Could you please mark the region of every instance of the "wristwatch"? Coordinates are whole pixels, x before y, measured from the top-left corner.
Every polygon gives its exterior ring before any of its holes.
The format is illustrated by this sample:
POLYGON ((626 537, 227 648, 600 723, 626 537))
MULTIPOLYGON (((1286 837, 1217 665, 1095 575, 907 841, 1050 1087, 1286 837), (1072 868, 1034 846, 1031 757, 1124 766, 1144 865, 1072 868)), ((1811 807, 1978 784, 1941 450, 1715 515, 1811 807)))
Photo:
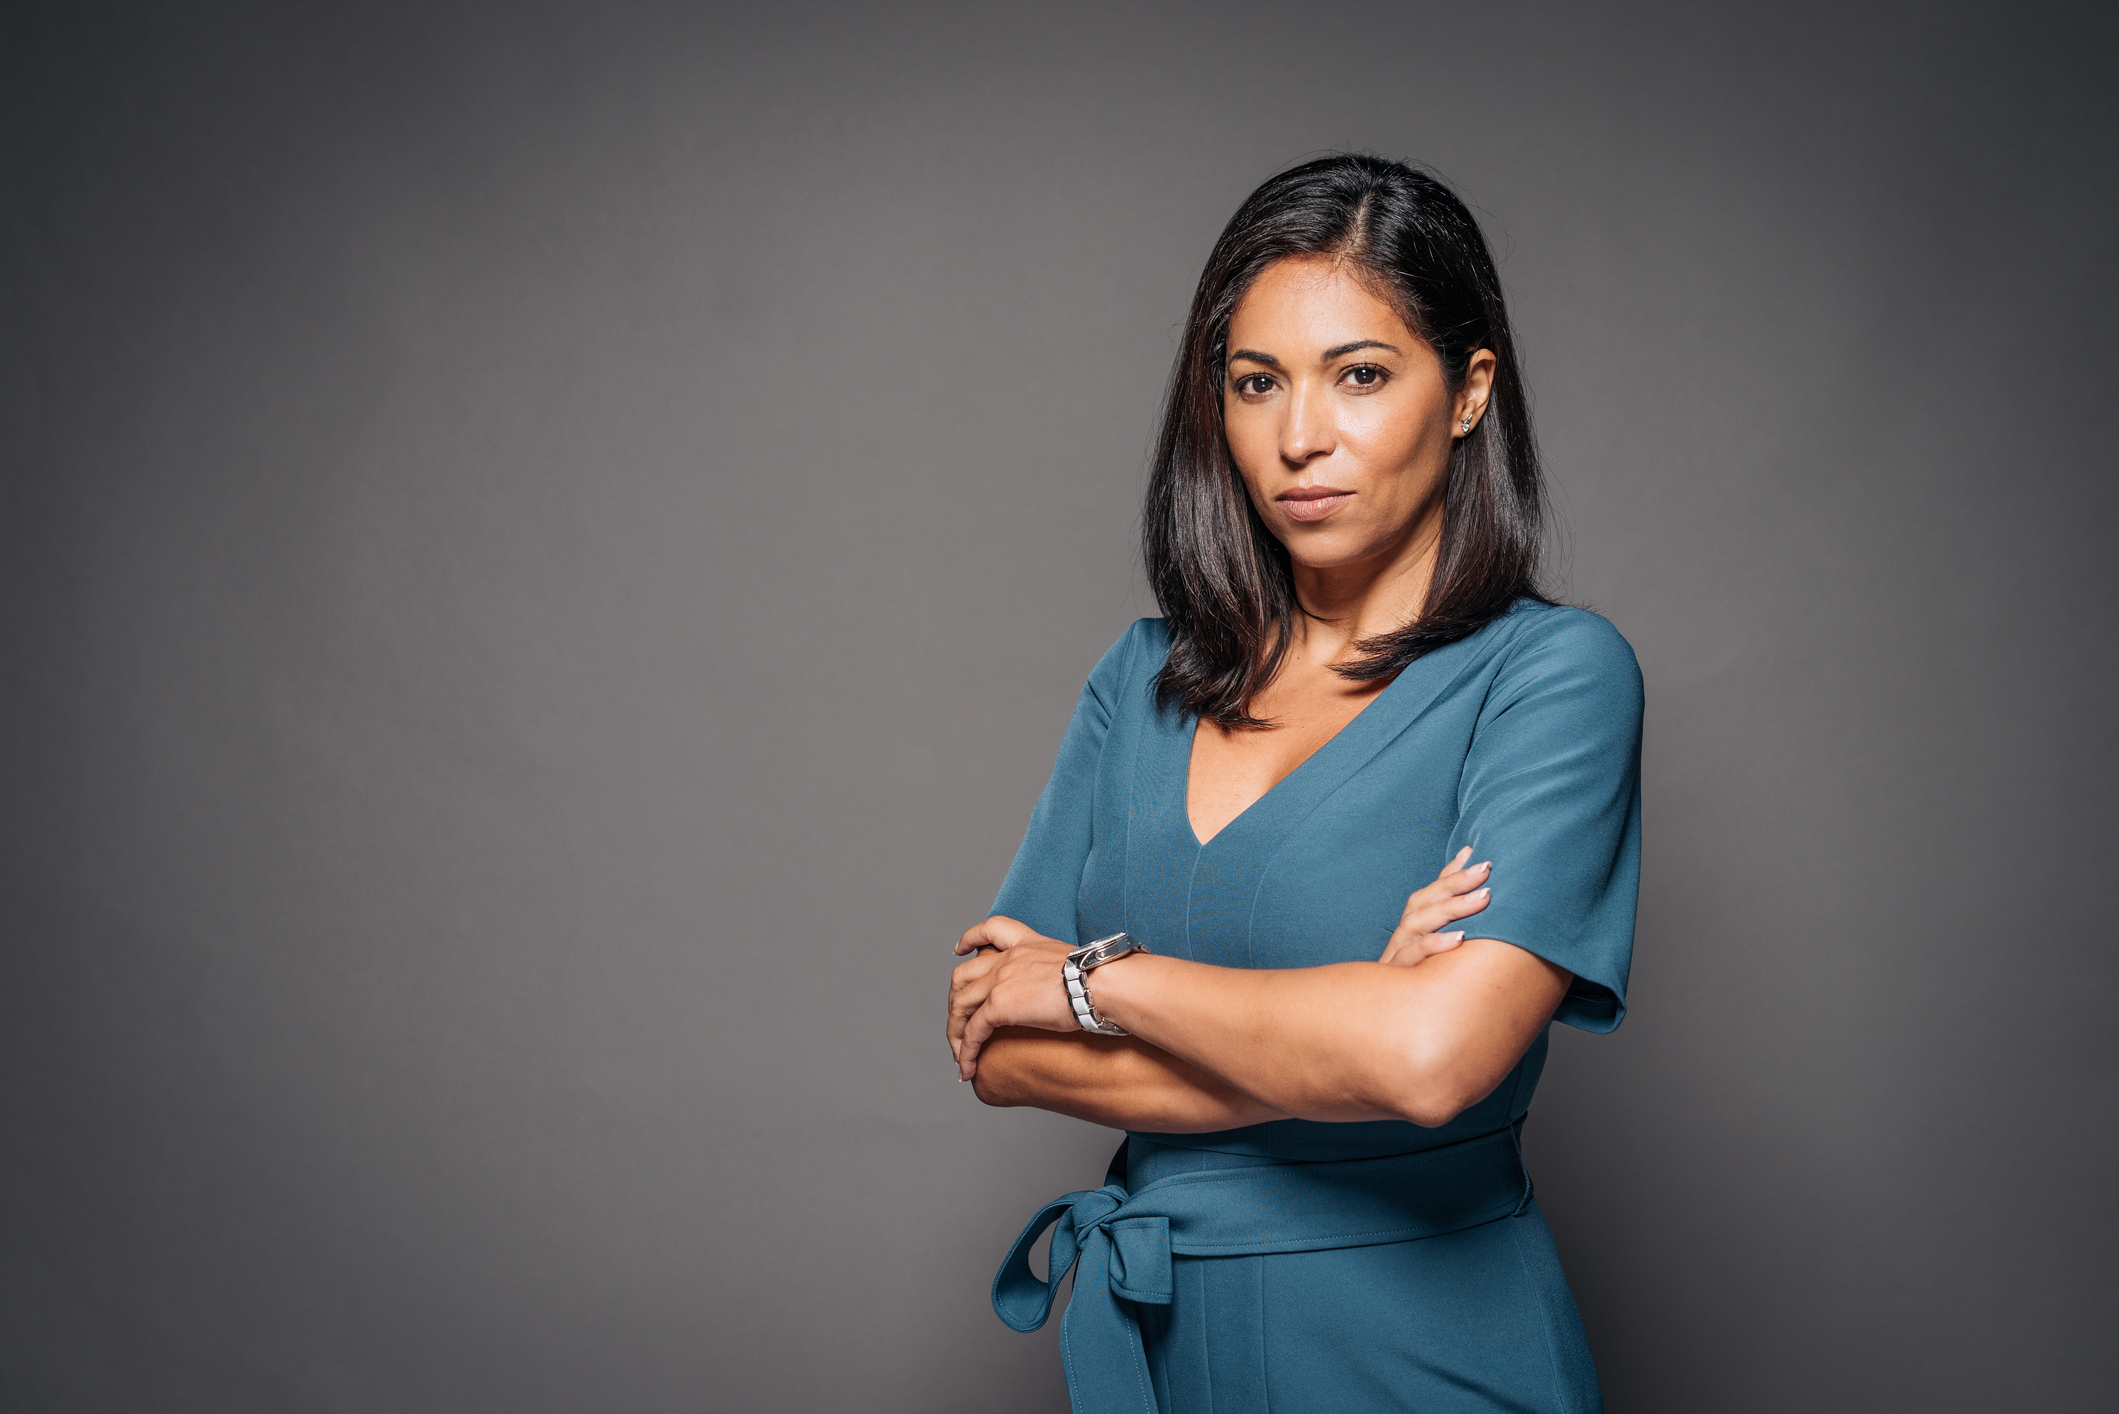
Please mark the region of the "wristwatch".
POLYGON ((1135 952, 1148 952, 1145 947, 1122 932, 1095 941, 1071 951, 1062 969, 1071 1010, 1082 1029, 1104 1035, 1123 1036, 1131 1033, 1102 1017, 1095 1009, 1086 985, 1085 974, 1096 967, 1135 952))

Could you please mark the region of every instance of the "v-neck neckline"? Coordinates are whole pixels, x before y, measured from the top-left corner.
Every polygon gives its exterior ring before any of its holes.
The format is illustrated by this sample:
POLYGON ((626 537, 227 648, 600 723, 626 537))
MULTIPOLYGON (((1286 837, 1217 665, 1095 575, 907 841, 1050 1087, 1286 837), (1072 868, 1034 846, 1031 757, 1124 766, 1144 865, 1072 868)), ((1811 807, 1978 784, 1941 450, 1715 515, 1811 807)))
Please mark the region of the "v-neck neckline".
POLYGON ((1168 724, 1160 735, 1174 757, 1163 777, 1175 794, 1162 808, 1198 857, 1228 841, 1241 842, 1283 815, 1292 821, 1304 817, 1416 720, 1469 665, 1513 615, 1506 613, 1474 634, 1434 650, 1411 663, 1358 713, 1285 776, 1203 842, 1190 817, 1191 751, 1198 727, 1196 716, 1187 731, 1183 717, 1163 717, 1168 724))
POLYGON ((1202 721, 1194 716, 1191 732, 1181 734, 1185 756, 1183 798, 1180 803, 1185 827, 1196 848, 1203 851, 1227 834, 1333 747, 1387 698, 1403 676, 1402 672, 1366 701, 1352 716, 1311 752, 1257 797, 1225 822, 1211 835, 1202 840, 1190 814, 1190 791, 1196 736, 1202 721))

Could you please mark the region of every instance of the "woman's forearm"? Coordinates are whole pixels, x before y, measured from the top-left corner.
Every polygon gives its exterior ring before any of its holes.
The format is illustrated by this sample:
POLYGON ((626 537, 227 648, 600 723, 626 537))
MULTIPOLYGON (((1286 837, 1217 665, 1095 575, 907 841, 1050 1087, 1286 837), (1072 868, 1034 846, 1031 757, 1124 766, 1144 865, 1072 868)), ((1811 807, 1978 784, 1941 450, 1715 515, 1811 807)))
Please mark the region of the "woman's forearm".
POLYGON ((1135 1038, 1120 1038, 1009 1027, 996 1031, 981 1053, 974 1084, 981 1101, 996 1106, 1033 1106, 1118 1129, 1168 1133, 1209 1133, 1288 1117, 1214 1075, 1135 1038))
POLYGON ((1549 1022, 1571 979, 1565 970, 1507 942, 1474 938, 1404 960, 1395 934, 1389 960, 1270 971, 1220 967, 1138 952, 1093 968, 1092 996, 1100 1012, 1145 1045, 1111 1045, 1083 1035, 1068 1004, 1064 974, 1071 947, 1012 919, 995 915, 967 932, 956 946, 965 959, 952 972, 945 1032, 964 1078, 981 1078, 981 1096, 996 1104, 1027 1104, 1114 1125, 1167 1132, 1208 1132, 1285 1116, 1332 1122, 1398 1119, 1440 1126, 1493 1091, 1549 1022), (1028 1051, 1016 1037, 989 1077, 981 1051, 1023 1026, 1048 1034, 1042 1047, 1028 1051))
POLYGON ((1140 1039, 1282 1114, 1323 1121, 1406 1119, 1425 1125, 1441 1125, 1492 1091, 1549 1021, 1570 980, 1567 972, 1518 947, 1491 940, 1473 940, 1413 967, 1361 962, 1276 971, 1216 967, 1168 957, 1136 954, 1095 970, 1090 984, 1098 1011, 1140 1039))

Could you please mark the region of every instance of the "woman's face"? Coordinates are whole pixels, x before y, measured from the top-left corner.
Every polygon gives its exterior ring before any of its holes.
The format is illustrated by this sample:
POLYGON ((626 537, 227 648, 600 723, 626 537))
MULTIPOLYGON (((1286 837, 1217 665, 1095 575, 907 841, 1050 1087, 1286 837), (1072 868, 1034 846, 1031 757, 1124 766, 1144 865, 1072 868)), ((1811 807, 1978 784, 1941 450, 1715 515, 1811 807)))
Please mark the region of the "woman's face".
POLYGON ((1490 352, 1475 353, 1463 387, 1452 394, 1437 356, 1353 270, 1329 257, 1290 257, 1268 267, 1243 294, 1230 322, 1224 407, 1227 442, 1257 512, 1299 566, 1320 570, 1387 564, 1430 547, 1439 531, 1445 480, 1460 419, 1483 414, 1494 362, 1490 352))

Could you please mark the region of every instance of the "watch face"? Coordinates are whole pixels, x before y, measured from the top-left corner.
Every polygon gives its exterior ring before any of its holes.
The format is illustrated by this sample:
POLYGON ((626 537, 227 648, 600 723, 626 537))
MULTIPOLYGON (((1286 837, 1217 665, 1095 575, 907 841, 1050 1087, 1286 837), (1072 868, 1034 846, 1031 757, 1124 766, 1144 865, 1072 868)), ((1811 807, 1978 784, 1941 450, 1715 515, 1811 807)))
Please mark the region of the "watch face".
POLYGON ((1125 934, 1119 933, 1087 944, 1070 954, 1070 960, 1085 971, 1135 951, 1146 951, 1125 934))

